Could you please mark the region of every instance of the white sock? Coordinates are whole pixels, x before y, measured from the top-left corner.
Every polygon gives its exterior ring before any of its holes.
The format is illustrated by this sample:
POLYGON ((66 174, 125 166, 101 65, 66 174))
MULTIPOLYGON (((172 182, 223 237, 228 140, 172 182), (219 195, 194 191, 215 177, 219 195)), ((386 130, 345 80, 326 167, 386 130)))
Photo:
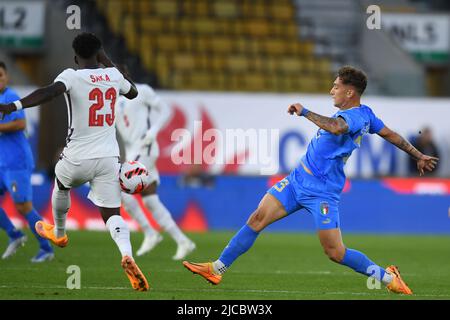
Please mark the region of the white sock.
POLYGON ((107 220, 106 225, 110 232, 112 239, 114 240, 120 251, 122 256, 127 256, 132 257, 132 249, 130 241, 130 232, 128 226, 121 216, 117 215, 113 215, 107 220))
POLYGON ((133 196, 129 194, 122 192, 122 202, 125 209, 138 223, 146 236, 154 236, 157 232, 150 224, 144 212, 139 205, 138 200, 133 196))
POLYGON ((70 190, 60 190, 56 182, 55 181, 55 185, 53 189, 52 196, 52 210, 55 227, 54 232, 56 237, 59 238, 64 237, 65 233, 66 216, 71 204, 70 197, 70 190))
POLYGON ((224 265, 222 261, 218 260, 217 259, 214 263, 213 261, 213 269, 214 273, 221 275, 225 273, 227 271, 227 267, 224 265))
POLYGON ((156 221, 175 241, 178 245, 184 242, 188 242, 190 241, 183 233, 176 224, 167 208, 162 204, 157 194, 153 194, 142 198, 144 203, 148 209, 152 212, 153 216, 156 221))
POLYGON ((381 278, 381 282, 385 285, 387 285, 392 282, 393 278, 393 275, 389 274, 391 273, 386 272, 385 273, 382 279, 381 278))

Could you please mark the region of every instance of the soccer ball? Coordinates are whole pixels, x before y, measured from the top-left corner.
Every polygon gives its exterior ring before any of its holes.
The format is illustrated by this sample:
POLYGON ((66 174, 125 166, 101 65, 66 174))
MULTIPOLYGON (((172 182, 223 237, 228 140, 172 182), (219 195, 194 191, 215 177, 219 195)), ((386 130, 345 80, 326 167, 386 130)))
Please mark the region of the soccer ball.
POLYGON ((141 163, 137 161, 127 161, 122 164, 120 168, 119 175, 119 180, 122 191, 130 194, 134 194, 139 193, 146 189, 148 185, 149 175, 147 170, 145 166, 141 163))

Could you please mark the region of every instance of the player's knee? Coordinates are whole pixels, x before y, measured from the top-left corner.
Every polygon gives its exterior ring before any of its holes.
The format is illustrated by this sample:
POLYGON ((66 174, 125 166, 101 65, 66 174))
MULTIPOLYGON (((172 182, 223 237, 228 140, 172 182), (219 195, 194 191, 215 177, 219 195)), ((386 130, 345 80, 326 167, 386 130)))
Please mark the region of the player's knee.
POLYGON ((339 263, 342 261, 343 257, 342 249, 341 251, 339 248, 330 246, 331 247, 324 247, 324 252, 328 257, 328 258, 334 262, 339 263))
POLYGON ((16 203, 15 206, 17 210, 20 214, 25 215, 28 213, 32 210, 32 203, 30 202, 27 202, 23 203, 16 203))
POLYGON ((258 208, 253 213, 248 220, 247 223, 251 228, 257 232, 261 231, 266 225, 266 217, 267 213, 264 209, 258 208))

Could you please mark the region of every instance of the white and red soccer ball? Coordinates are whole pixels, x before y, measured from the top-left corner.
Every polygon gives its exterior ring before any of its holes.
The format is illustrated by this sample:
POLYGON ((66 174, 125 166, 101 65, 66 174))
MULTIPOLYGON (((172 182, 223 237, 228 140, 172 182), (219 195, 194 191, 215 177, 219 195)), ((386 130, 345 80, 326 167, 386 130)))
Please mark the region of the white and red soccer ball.
POLYGON ((141 163, 137 161, 127 161, 122 164, 119 173, 119 180, 122 191, 130 194, 134 194, 139 193, 146 189, 148 185, 149 178, 149 174, 145 166, 141 163))

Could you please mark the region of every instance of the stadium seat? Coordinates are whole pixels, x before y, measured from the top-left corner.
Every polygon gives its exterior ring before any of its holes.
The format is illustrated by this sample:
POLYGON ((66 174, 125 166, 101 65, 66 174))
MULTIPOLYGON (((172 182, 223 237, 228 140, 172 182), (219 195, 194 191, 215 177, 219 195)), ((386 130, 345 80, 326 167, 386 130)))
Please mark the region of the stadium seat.
POLYGON ((262 74, 256 73, 252 73, 250 74, 246 74, 244 77, 244 81, 246 89, 250 91, 263 91, 267 89, 265 78, 262 74))
POLYGON ((219 17, 230 18, 235 18, 237 17, 239 12, 237 6, 234 2, 222 0, 220 1, 215 1, 213 7, 213 11, 215 16, 219 17))
POLYGON ((154 7, 155 13, 160 16, 172 16, 177 15, 178 11, 177 2, 176 0, 152 0, 151 2, 153 3, 154 7))
POLYGON ((270 34, 270 29, 269 22, 266 20, 261 20, 257 19, 259 20, 253 20, 247 23, 247 28, 246 33, 251 36, 260 37, 268 37, 270 34))
POLYGON ((284 21, 292 19, 294 15, 294 9, 292 4, 290 3, 275 3, 271 5, 274 7, 270 10, 272 18, 277 19, 284 21))
POLYGON ((179 47, 178 44, 178 40, 177 36, 171 35, 161 35, 163 36, 158 36, 157 41, 157 45, 159 50, 173 52, 178 51, 179 47))
POLYGON ((193 55, 187 54, 177 54, 174 56, 173 65, 176 71, 177 70, 194 70, 196 66, 195 59, 193 55))
POLYGON ((152 33, 156 34, 164 31, 164 20, 153 17, 149 17, 144 15, 145 16, 141 16, 140 20, 140 24, 141 32, 145 34, 148 33, 152 33))
POLYGON ((200 34, 214 34, 217 32, 216 25, 213 19, 203 18, 195 20, 195 31, 200 34))
POLYGON ((303 72, 303 65, 301 59, 293 57, 294 58, 287 58, 280 60, 279 65, 279 70, 284 73, 294 73, 299 74, 303 72))
POLYGON ((237 72, 243 72, 248 71, 249 67, 248 59, 245 55, 241 55, 239 56, 228 56, 227 59, 227 68, 232 71, 237 72))
POLYGON ((232 52, 233 48, 233 43, 232 38, 226 37, 213 37, 210 42, 212 51, 215 53, 220 53, 220 54, 232 52))
POLYGON ((157 74, 160 84, 164 87, 180 89, 276 91, 297 91, 328 92, 332 69, 329 59, 314 54, 314 41, 301 39, 295 13, 295 8, 291 0, 130 0, 96 0, 96 4, 100 11, 104 13, 110 27, 115 34, 124 38, 129 51, 138 54, 144 68, 157 74), (309 79, 304 81, 299 81, 300 77, 309 79))

